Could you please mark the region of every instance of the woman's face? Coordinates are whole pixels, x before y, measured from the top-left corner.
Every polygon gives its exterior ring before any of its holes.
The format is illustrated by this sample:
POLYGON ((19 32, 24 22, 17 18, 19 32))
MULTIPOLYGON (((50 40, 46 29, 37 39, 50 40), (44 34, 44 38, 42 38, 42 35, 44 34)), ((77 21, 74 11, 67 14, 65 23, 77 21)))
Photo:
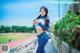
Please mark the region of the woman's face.
POLYGON ((41 16, 45 16, 46 14, 45 10, 43 9, 41 9, 40 14, 41 16))

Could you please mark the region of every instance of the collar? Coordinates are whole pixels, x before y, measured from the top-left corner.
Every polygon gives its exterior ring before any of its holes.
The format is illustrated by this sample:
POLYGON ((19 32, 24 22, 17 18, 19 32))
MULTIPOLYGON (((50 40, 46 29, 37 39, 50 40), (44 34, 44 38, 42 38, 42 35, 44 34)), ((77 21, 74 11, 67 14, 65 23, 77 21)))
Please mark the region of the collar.
POLYGON ((46 17, 44 16, 39 17, 42 19, 43 19, 46 17))

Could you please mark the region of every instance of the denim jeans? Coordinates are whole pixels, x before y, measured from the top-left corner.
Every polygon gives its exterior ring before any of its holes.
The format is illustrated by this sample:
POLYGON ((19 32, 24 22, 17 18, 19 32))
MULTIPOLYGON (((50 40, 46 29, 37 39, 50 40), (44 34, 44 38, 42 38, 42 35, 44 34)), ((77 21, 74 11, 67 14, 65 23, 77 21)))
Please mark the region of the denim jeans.
POLYGON ((36 53, 45 53, 45 46, 47 43, 49 38, 46 32, 42 32, 38 37, 38 47, 36 53))

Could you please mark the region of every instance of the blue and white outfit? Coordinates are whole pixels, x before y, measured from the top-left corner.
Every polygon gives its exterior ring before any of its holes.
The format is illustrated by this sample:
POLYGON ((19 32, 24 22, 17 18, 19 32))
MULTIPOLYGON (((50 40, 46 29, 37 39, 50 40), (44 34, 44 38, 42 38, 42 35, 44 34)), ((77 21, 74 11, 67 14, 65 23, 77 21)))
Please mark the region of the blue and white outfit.
POLYGON ((46 43, 47 45, 47 43, 49 39, 49 37, 47 33, 46 34, 46 30, 48 33, 49 28, 49 25, 45 25, 45 16, 41 16, 39 19, 39 23, 34 26, 36 29, 36 27, 40 27, 44 30, 43 31, 39 36, 38 34, 38 47, 36 53, 45 53, 45 48, 44 50, 46 43))

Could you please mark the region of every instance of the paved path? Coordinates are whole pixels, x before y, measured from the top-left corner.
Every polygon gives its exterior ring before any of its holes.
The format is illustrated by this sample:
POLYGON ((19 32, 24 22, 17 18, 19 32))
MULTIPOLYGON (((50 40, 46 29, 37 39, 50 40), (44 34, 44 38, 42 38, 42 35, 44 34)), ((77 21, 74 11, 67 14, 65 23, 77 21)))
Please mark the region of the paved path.
POLYGON ((45 48, 46 52, 47 53, 57 53, 57 51, 54 46, 54 44, 50 38, 45 48))

